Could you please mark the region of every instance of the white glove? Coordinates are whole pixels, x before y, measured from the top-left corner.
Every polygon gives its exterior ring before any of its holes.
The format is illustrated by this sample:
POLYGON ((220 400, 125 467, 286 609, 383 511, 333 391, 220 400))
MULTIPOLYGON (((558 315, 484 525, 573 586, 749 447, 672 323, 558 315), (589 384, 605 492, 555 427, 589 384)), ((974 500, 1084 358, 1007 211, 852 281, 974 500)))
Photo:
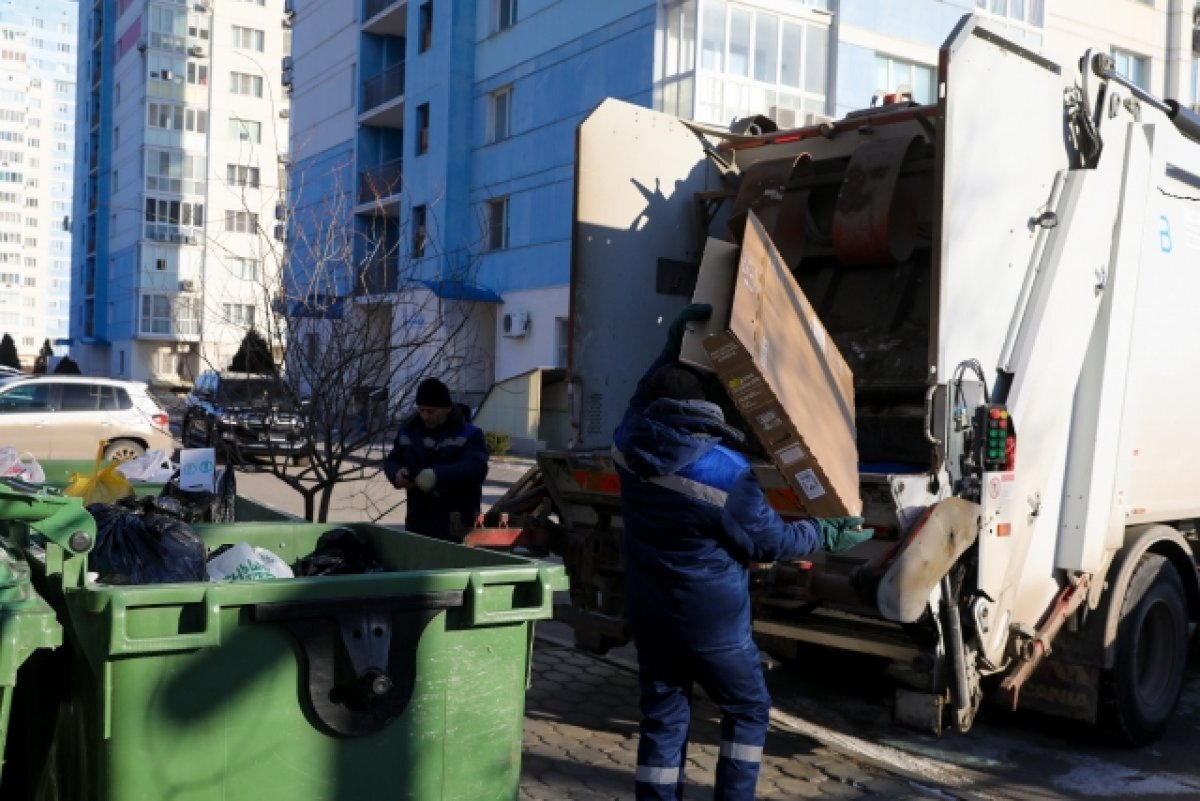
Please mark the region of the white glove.
POLYGON ((436 473, 430 468, 426 468, 417 474, 415 481, 416 485, 424 492, 429 492, 436 485, 437 479, 436 473))

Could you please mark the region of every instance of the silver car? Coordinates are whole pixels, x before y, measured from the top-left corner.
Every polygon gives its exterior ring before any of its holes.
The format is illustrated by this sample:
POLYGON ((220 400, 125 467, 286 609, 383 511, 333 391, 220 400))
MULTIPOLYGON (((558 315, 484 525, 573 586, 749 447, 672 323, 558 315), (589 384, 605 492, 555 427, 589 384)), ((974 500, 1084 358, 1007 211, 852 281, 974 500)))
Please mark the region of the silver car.
POLYGON ((10 445, 39 459, 90 459, 95 457, 100 440, 106 441, 104 459, 123 460, 139 457, 149 449, 159 449, 173 455, 175 444, 169 432, 169 416, 149 394, 146 383, 85 376, 55 375, 0 377, 0 446, 10 445))

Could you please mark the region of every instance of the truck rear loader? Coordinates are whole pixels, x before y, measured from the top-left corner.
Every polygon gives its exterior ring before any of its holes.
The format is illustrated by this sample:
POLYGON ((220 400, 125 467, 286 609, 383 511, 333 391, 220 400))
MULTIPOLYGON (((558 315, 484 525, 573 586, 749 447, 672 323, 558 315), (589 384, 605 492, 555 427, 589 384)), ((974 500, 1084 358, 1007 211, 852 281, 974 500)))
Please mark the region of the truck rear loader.
MULTIPOLYGON (((847 552, 758 567, 754 574, 755 634, 768 652, 785 657, 806 642, 889 659, 904 676, 894 709, 898 720, 935 731, 969 729, 985 695, 1097 724, 1126 743, 1144 743, 1160 735, 1178 701, 1200 601, 1195 557, 1200 491, 1188 465, 1200 449, 1200 353, 1192 319, 1200 306, 1200 118, 1171 100, 1160 100, 1117 75, 1108 55, 1088 52, 1070 80, 1058 65, 1001 38, 968 15, 940 49, 936 103, 887 102, 822 125, 781 131, 768 118, 751 118, 726 132, 613 100, 604 101, 578 128, 569 369, 576 436, 573 448, 538 453, 538 470, 562 529, 555 542, 571 577, 570 605, 559 608, 580 644, 601 651, 624 640, 618 480, 609 453, 612 432, 674 314, 690 300, 707 238, 737 239, 750 211, 761 222, 852 371, 862 513, 878 536, 847 552)), ((805 509, 773 465, 755 467, 775 507, 786 516, 805 509)))

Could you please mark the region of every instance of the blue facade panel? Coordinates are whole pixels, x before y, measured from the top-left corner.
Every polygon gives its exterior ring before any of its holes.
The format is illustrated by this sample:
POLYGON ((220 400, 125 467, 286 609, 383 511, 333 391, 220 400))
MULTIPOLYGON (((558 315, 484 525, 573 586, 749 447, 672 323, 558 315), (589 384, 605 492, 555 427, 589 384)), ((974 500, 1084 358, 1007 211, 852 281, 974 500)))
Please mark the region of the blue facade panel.
POLYGON ((320 271, 320 283, 329 293, 342 294, 349 292, 352 280, 349 265, 326 261, 331 234, 352 229, 355 223, 352 214, 355 199, 354 142, 347 140, 306 159, 294 163, 290 171, 289 206, 291 213, 289 240, 291 244, 288 275, 290 283, 287 294, 295 297, 295 287, 311 285, 313 277, 320 271))
POLYGON ((647 7, 479 81, 474 102, 476 124, 471 139, 479 144, 473 152, 470 202, 477 220, 487 199, 508 197, 508 248, 482 255, 479 281, 501 293, 565 284, 569 281, 571 224, 574 195, 575 130, 584 117, 607 96, 649 106, 652 99, 655 9, 647 7), (500 142, 488 143, 492 93, 507 86, 512 90, 511 136, 500 142))

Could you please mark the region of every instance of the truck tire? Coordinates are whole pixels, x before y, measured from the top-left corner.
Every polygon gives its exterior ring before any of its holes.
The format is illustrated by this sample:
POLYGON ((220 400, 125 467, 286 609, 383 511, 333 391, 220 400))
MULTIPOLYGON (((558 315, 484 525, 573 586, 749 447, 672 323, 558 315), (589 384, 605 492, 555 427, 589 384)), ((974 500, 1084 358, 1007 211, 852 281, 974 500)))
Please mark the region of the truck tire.
POLYGON ((1122 744, 1140 746, 1155 740, 1161 735, 1174 710, 1182 689, 1188 653, 1188 616, 1185 592, 1181 578, 1169 560, 1160 555, 1148 553, 1142 557, 1131 578, 1123 599, 1116 637, 1114 666, 1102 675, 1099 724, 1107 734, 1122 744))

